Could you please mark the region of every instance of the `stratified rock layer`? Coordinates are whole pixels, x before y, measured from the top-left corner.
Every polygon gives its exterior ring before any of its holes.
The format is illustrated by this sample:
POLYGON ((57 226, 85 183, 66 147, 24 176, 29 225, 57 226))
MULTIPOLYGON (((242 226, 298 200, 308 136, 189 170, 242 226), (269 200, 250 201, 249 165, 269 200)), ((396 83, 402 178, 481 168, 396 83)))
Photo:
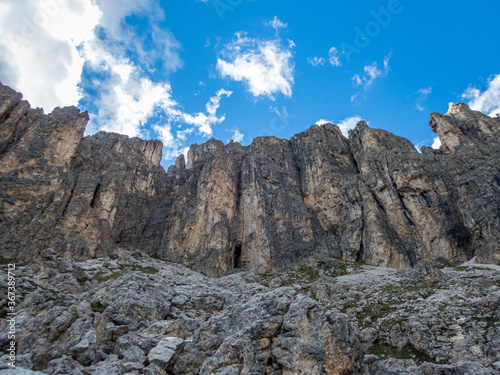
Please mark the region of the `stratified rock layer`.
POLYGON ((420 154, 409 141, 382 130, 369 128, 363 121, 345 139, 336 125, 314 126, 288 140, 266 137, 257 138, 246 148, 235 142, 227 145, 214 139, 189 149, 187 165, 182 155, 166 174, 160 165, 162 144, 158 141, 148 141, 105 133, 82 137, 89 116, 73 107, 55 110, 48 116, 21 100, 21 95, 0 84, 0 243, 2 256, 30 260, 45 248, 54 247, 58 253, 72 260, 108 255, 121 249, 135 249, 173 261, 190 263, 193 268, 211 276, 225 275, 237 267, 256 272, 266 272, 289 267, 311 257, 339 257, 381 266, 408 268, 423 260, 454 263, 476 257, 479 262, 500 263, 500 146, 499 142, 500 120, 471 110, 464 104, 451 104, 448 114, 431 113, 430 125, 443 142, 440 150, 425 148, 420 154))

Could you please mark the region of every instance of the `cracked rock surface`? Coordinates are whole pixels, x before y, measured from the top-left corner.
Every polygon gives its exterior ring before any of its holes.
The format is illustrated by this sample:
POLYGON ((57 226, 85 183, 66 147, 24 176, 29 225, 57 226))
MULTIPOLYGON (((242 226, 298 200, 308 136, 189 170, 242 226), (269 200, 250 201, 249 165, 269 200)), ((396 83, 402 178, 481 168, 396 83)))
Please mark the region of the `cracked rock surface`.
MULTIPOLYGON (((18 266, 16 271, 18 300, 16 323, 17 329, 17 370, 8 369, 5 353, 1 360, 0 373, 91 374, 424 374, 497 374, 500 366, 500 267, 476 264, 439 268, 429 263, 422 263, 412 270, 403 271, 334 259, 306 263, 287 271, 261 275, 242 272, 216 279, 207 277, 180 265, 142 255, 138 257, 126 251, 117 257, 74 262, 56 256, 52 249, 47 249, 33 262, 18 266)), ((0 326, 0 348, 5 352, 9 344, 7 319, 2 319, 0 326)), ((2 295, 2 312, 6 311, 6 295, 2 295)), ((2 277, 5 281, 6 265, 2 265, 2 277)))
POLYGON ((370 128, 361 121, 346 139, 336 125, 313 126, 288 140, 259 136, 247 147, 234 142, 228 144, 212 139, 201 145, 191 145, 186 163, 182 154, 166 173, 161 165, 162 143, 101 132, 91 136, 82 137, 89 116, 73 107, 58 109, 46 116, 41 109, 32 109, 19 93, 0 84, 0 242, 3 257, 32 260, 48 247, 67 259, 80 260, 106 256, 124 250, 141 252, 175 262, 183 262, 207 276, 224 276, 238 269, 261 273, 283 270, 306 261, 312 256, 319 258, 339 257, 351 261, 363 261, 373 265, 403 269, 411 268, 422 260, 451 264, 475 258, 484 263, 499 264, 500 222, 500 120, 471 110, 464 103, 451 103, 447 114, 432 113, 429 125, 439 136, 443 146, 440 150, 424 148, 420 154, 409 141, 383 130, 370 128))

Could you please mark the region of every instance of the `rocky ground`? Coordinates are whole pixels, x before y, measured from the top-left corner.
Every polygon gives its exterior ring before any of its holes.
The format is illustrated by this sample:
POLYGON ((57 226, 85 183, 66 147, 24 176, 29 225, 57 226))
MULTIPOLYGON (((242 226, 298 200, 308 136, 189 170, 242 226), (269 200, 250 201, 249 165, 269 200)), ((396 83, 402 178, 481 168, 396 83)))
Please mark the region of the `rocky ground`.
POLYGON ((400 271, 334 259, 323 261, 312 260, 282 273, 258 275, 241 271, 221 278, 208 278, 181 265, 167 262, 136 252, 73 263, 47 249, 31 264, 17 264, 16 274, 16 337, 17 353, 15 370, 8 367, 9 327, 7 320, 7 259, 2 264, 0 346, 5 354, 0 359, 0 374, 44 373, 50 374, 382 374, 500 374, 500 266, 465 264, 442 269, 424 261, 411 271, 400 271))

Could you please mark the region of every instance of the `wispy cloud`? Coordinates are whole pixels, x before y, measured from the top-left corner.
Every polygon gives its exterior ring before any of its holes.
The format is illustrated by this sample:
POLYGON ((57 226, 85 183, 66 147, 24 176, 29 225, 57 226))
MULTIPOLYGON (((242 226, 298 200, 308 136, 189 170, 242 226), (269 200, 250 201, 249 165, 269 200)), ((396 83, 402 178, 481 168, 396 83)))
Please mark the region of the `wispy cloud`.
POLYGON ((289 115, 287 108, 284 105, 281 109, 281 111, 278 107, 272 106, 269 107, 270 112, 276 115, 281 119, 284 120, 288 119, 289 115))
POLYGON ((379 69, 377 61, 373 63, 364 67, 364 73, 360 75, 361 74, 355 74, 352 79, 355 87, 363 87, 365 91, 368 91, 371 87, 373 83, 377 78, 382 77, 386 77, 389 71, 389 62, 391 55, 390 54, 384 58, 383 65, 383 69, 379 69))
POLYGON ((222 123, 225 119, 225 115, 217 116, 217 111, 220 106, 221 97, 225 96, 228 97, 232 95, 232 91, 228 91, 221 88, 214 97, 212 97, 206 105, 206 113, 201 112, 194 114, 185 113, 179 110, 171 110, 169 114, 172 119, 183 122, 183 123, 196 126, 198 129, 199 133, 206 137, 212 136, 213 132, 213 126, 222 123))
POLYGON ((275 16, 271 21, 267 22, 264 24, 270 26, 275 29, 277 35, 278 33, 280 31, 278 30, 287 28, 288 25, 277 18, 277 16, 275 16))
MULTIPOLYGON (((331 47, 329 51, 328 52, 328 63, 335 67, 342 66, 342 64, 340 60, 340 56, 338 51, 336 47, 331 47)), ((321 66, 325 64, 327 60, 326 58, 318 56, 316 56, 312 58, 308 58, 308 63, 315 67, 321 65, 321 66)))
POLYGON ((292 87, 294 83, 294 65, 292 51, 293 45, 284 46, 279 39, 271 40, 262 40, 250 38, 242 33, 237 33, 234 41, 230 43, 221 51, 221 55, 217 60, 216 68, 223 78, 229 78, 235 81, 244 82, 247 86, 248 91, 256 97, 268 97, 274 99, 275 93, 281 93, 285 96, 292 97, 292 87))
POLYGON ((221 98, 225 96, 229 97, 233 92, 221 89, 210 99, 206 105, 206 113, 201 112, 194 114, 189 114, 184 112, 177 103, 171 103, 164 113, 165 117, 161 124, 156 124, 152 127, 166 148, 164 156, 166 159, 170 159, 182 153, 187 155, 185 142, 188 135, 193 133, 196 129, 201 136, 210 137, 213 133, 213 127, 218 124, 222 123, 225 119, 225 115, 216 116, 218 108, 219 110, 221 98), (179 124, 185 128, 176 132, 174 137, 172 129, 172 124, 179 124), (190 125, 192 127, 185 127, 190 125))
POLYGON ((486 113, 493 117, 500 113, 500 74, 495 76, 490 80, 488 82, 488 86, 484 92, 473 86, 469 86, 462 95, 462 100, 468 100, 468 103, 471 109, 486 113))
POLYGON ((417 95, 418 93, 418 97, 416 101, 416 108, 420 111, 424 111, 425 109, 423 105, 424 101, 426 100, 428 95, 431 94, 432 90, 432 87, 426 87, 428 88, 421 89, 416 92, 417 95))
POLYGON ((329 56, 328 60, 331 65, 335 67, 336 66, 341 66, 342 64, 340 61, 340 57, 337 48, 333 47, 331 47, 329 51, 329 56))
POLYGON ((308 63, 314 67, 322 65, 324 65, 326 60, 322 57, 316 57, 318 56, 312 58, 308 58, 308 63))

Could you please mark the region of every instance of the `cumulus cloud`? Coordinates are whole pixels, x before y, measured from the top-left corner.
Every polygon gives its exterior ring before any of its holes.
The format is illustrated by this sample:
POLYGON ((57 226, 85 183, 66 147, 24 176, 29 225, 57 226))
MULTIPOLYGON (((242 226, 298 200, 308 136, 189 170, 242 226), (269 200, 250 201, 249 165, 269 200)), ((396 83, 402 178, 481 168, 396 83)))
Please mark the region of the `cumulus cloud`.
POLYGON ((364 73, 360 75, 361 74, 355 74, 352 79, 355 87, 362 86, 366 92, 370 88, 375 80, 380 77, 386 77, 388 73, 389 69, 389 62, 391 55, 390 54, 384 58, 383 65, 383 69, 379 69, 377 61, 373 63, 364 67, 364 73))
POLYGON ((212 127, 224 121, 225 115, 217 116, 221 98, 232 95, 230 91, 220 90, 206 104, 205 111, 192 114, 184 112, 181 105, 173 99, 172 89, 164 73, 160 79, 155 73, 159 69, 165 73, 172 73, 183 66, 179 53, 181 45, 170 32, 158 26, 165 17, 156 0, 133 1, 91 0, 4 0, 0 5, 0 80, 22 92, 32 105, 41 107, 50 112, 55 106, 80 105, 91 112, 91 121, 87 127, 87 134, 102 130, 133 136, 150 136, 145 126, 150 125, 155 135, 165 143, 164 156, 170 158, 186 150, 183 143, 192 132, 205 136, 212 135, 212 127), (132 14, 145 19, 140 28, 128 23, 126 19, 132 14))
POLYGON ((441 142, 439 138, 440 137, 435 137, 431 146, 434 149, 439 149, 441 146, 441 142))
POLYGON ((94 38, 94 29, 102 18, 102 12, 92 0, 49 0, 45 1, 31 0, 4 0, 0 6, 0 77, 3 83, 14 87, 23 93, 33 106, 43 108, 48 112, 57 106, 76 105, 82 96, 78 87, 84 62, 78 50, 80 45, 94 38))
POLYGON ((241 133, 239 129, 233 129, 229 130, 230 129, 226 130, 232 132, 232 137, 229 139, 232 140, 235 142, 240 142, 243 140, 244 136, 245 135, 241 133))
POLYGON ((473 86, 469 86, 462 95, 462 100, 468 100, 468 104, 471 109, 483 112, 493 117, 500 113, 500 74, 493 77, 488 83, 488 86, 484 92, 473 86))
MULTIPOLYGON (((345 137, 348 137, 348 131, 354 129, 359 122, 363 120, 362 119, 359 115, 355 115, 344 119, 344 120, 340 121, 337 125, 340 129, 342 133, 345 137)), ((326 124, 333 123, 333 122, 323 119, 321 119, 316 122, 316 126, 317 125, 321 126, 326 124)))
MULTIPOLYGON (((424 140, 419 142, 414 145, 415 149, 420 153, 422 152, 421 150, 423 146, 428 146, 430 142, 430 139, 426 139, 424 140)), ((439 149, 441 145, 441 142, 438 136, 437 135, 434 139, 433 137, 432 144, 429 146, 434 149, 439 149)))
POLYGON ((216 68, 222 77, 245 83, 249 92, 250 92, 256 97, 267 97, 274 99, 274 94, 281 93, 285 96, 292 97, 292 87, 294 83, 294 65, 292 53, 292 45, 283 46, 280 40, 262 40, 250 38, 241 33, 236 33, 236 39, 227 45, 221 53, 221 57, 217 59, 216 68))
POLYGON ((316 121, 315 125, 321 126, 331 123, 330 121, 323 119, 318 119, 320 120, 316 121))

